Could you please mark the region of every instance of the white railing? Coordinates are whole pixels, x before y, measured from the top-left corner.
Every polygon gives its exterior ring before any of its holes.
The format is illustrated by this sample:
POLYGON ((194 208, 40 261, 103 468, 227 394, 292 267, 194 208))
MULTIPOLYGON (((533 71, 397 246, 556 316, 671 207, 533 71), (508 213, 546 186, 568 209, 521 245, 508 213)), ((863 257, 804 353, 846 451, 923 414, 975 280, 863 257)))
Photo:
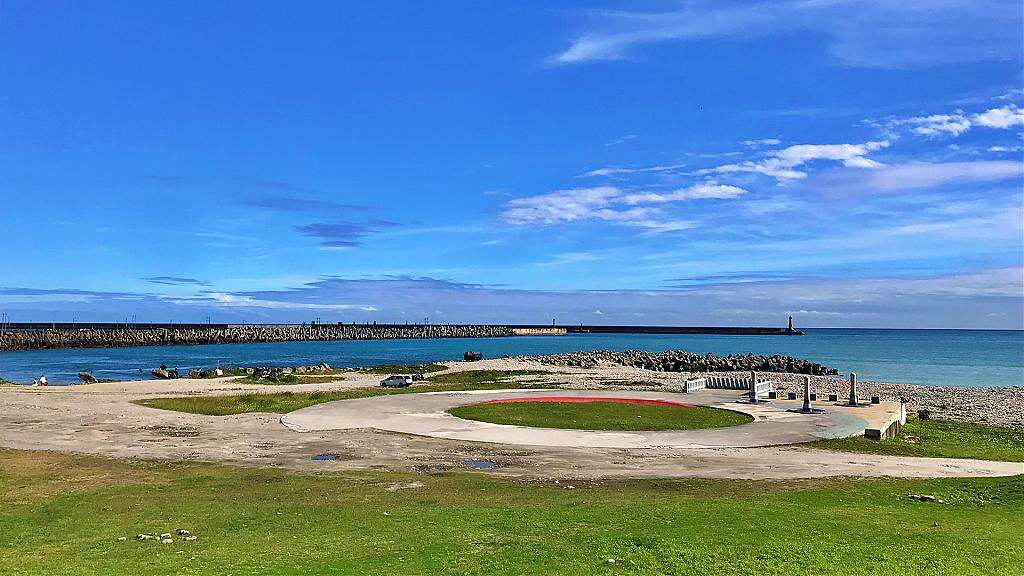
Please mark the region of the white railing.
MULTIPOLYGON (((745 377, 710 376, 687 380, 684 384, 684 391, 687 393, 705 389, 719 389, 745 391, 749 392, 751 389, 751 378, 745 377)), ((755 393, 758 395, 765 395, 774 390, 774 383, 769 380, 756 382, 755 387, 755 393)))

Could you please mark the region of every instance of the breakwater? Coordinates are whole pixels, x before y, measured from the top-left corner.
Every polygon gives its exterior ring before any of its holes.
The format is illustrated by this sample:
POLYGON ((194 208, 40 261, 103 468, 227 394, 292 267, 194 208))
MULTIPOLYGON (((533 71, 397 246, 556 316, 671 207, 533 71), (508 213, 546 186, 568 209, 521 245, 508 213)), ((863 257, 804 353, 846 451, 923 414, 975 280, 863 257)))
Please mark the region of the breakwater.
POLYGON ((702 355, 678 350, 671 350, 663 352, 651 352, 640 350, 629 350, 621 352, 598 350, 599 351, 581 352, 518 358, 538 361, 548 365, 590 368, 610 364, 633 367, 662 372, 708 372, 753 371, 776 372, 816 375, 832 375, 839 374, 837 370, 817 363, 789 356, 779 355, 766 356, 753 354, 720 356, 710 353, 702 355))
POLYGON ((0 351, 30 350, 62 348, 110 348, 145 346, 317 341, 456 338, 483 338, 517 336, 562 336, 570 334, 745 335, 804 335, 801 331, 791 328, 640 326, 577 325, 573 326, 540 325, 370 324, 246 324, 242 325, 216 324, 128 324, 19 323, 0 326, 0 351))
POLYGON ((106 348, 171 345, 226 344, 307 341, 374 340, 428 338, 481 338, 514 336, 511 327, 496 325, 437 325, 313 324, 304 326, 290 325, 255 325, 213 326, 195 325, 172 327, 123 327, 24 329, 8 330, 0 335, 0 350, 29 350, 63 348, 106 348))

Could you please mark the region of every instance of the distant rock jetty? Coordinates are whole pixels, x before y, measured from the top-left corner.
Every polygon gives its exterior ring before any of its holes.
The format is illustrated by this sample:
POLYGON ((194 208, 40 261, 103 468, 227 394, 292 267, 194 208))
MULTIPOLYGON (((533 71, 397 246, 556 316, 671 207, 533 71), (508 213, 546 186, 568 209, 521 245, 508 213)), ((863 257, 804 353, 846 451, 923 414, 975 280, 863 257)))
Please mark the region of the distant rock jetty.
POLYGON ((519 358, 557 366, 592 368, 602 364, 614 364, 664 372, 712 372, 745 371, 782 372, 812 375, 836 375, 838 371, 820 364, 788 356, 779 355, 765 356, 752 354, 720 356, 713 354, 700 355, 679 350, 673 350, 657 353, 638 350, 619 352, 600 350, 596 351, 525 357, 519 358))
POLYGON ((497 325, 434 325, 315 324, 303 326, 241 325, 225 327, 211 327, 155 328, 141 327, 107 328, 12 330, 0 335, 0 350, 25 350, 59 348, 83 348, 246 343, 298 341, 374 340, 393 339, 506 337, 515 335, 511 327, 497 325))

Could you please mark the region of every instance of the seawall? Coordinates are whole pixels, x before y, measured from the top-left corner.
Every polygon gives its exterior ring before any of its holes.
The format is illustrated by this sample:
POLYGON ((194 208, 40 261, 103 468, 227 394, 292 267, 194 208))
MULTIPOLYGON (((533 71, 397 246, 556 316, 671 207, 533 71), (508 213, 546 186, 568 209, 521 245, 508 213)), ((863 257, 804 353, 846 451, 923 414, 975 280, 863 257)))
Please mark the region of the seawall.
POLYGON ((56 348, 83 348, 248 343, 300 341, 375 340, 388 339, 504 337, 513 335, 512 328, 495 325, 383 325, 322 324, 305 326, 283 325, 260 325, 160 327, 62 328, 9 330, 0 335, 0 350, 26 350, 56 348))

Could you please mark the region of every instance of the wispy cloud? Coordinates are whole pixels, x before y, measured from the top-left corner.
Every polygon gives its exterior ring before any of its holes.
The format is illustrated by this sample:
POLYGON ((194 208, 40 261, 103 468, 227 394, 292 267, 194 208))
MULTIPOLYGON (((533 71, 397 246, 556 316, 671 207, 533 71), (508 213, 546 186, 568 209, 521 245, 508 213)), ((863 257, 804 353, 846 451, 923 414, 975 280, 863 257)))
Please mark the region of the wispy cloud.
POLYGON ((315 193, 316 189, 309 187, 282 181, 274 180, 262 180, 256 183, 258 185, 265 188, 279 191, 290 192, 315 193))
POLYGON ((866 168, 879 168, 882 164, 867 157, 869 153, 888 147, 889 141, 874 141, 861 144, 794 145, 770 153, 768 157, 761 160, 729 164, 698 170, 697 174, 757 173, 774 178, 780 182, 807 178, 807 173, 798 169, 808 163, 817 160, 827 160, 840 162, 847 167, 866 168))
POLYGON ((786 313, 795 313, 802 325, 988 328, 1021 328, 1024 317, 1024 267, 992 268, 968 274, 951 274, 917 278, 875 276, 861 279, 826 279, 790 274, 785 271, 724 273, 678 279, 678 288, 631 290, 530 290, 474 284, 427 277, 398 276, 360 279, 337 277, 324 278, 292 288, 242 292, 210 292, 193 298, 172 298, 140 294, 95 292, 65 289, 0 288, 0 298, 15 315, 38 308, 38 302, 10 300, 7 294, 42 294, 49 297, 54 320, 93 317, 98 313, 114 319, 138 311, 140 321, 172 317, 180 321, 199 320, 210 314, 218 319, 259 317, 269 321, 293 321, 305 319, 302 313, 330 314, 326 321, 359 319, 397 322, 429 316, 440 321, 512 323, 545 322, 554 317, 567 324, 585 320, 600 310, 603 323, 783 325, 786 313))
POLYGON ((339 222, 315 223, 295 227, 296 231, 306 236, 318 239, 321 246, 334 249, 351 248, 360 245, 365 237, 379 231, 398 226, 397 223, 385 220, 374 220, 368 223, 339 222))
POLYGON ((591 13, 589 26, 566 49, 550 57, 549 63, 561 65, 628 59, 641 47, 654 44, 726 38, 742 40, 798 30, 809 30, 825 36, 832 56, 848 66, 898 68, 1019 57, 1021 40, 1021 11, 1018 3, 989 0, 935 0, 918 2, 835 0, 816 2, 793 0, 769 2, 690 2, 677 11, 654 12, 604 11, 591 13))
POLYGON ((604 144, 605 147, 610 147, 619 145, 631 140, 636 139, 638 136, 635 134, 629 134, 619 138, 609 141, 604 144))
POLYGON ((580 176, 582 177, 599 177, 624 174, 630 174, 650 172, 672 172, 685 167, 685 164, 674 164, 670 165, 657 165, 653 166, 636 168, 622 167, 608 167, 591 170, 580 176))
POLYGON ((177 286, 198 286, 207 287, 211 285, 209 282, 197 279, 184 277, 161 276, 141 278, 146 282, 154 284, 177 286))
POLYGON ((850 171, 835 171, 822 174, 806 185, 827 194, 860 196, 874 194, 924 190, 952 184, 970 184, 1019 179, 1024 175, 1024 166, 1020 162, 1001 160, 987 161, 934 163, 918 162, 887 166, 874 170, 854 173, 850 171))
POLYGON ((329 200, 316 199, 291 196, 263 196, 245 200, 244 204, 252 207, 281 212, 340 212, 373 210, 375 207, 369 205, 341 203, 329 200))

